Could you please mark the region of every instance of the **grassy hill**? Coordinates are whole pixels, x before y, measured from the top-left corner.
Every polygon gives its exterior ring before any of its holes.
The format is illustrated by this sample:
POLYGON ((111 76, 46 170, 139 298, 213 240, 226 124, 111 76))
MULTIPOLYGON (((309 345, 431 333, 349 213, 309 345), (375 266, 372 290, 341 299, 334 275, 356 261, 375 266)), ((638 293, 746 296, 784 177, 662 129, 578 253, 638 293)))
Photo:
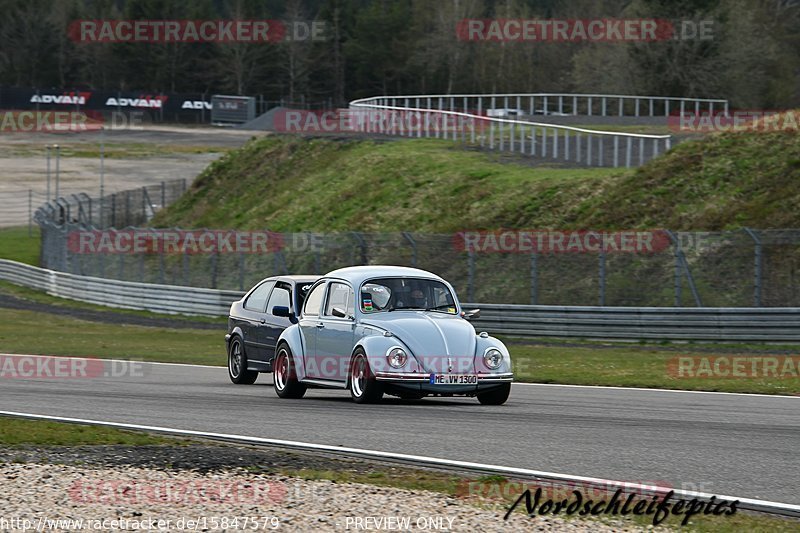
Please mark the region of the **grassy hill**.
POLYGON ((274 136, 255 140, 210 165, 181 200, 157 216, 152 225, 251 229, 267 227, 276 231, 385 231, 450 232, 463 229, 513 227, 536 228, 641 228, 664 227, 679 230, 714 230, 746 226, 760 228, 800 226, 800 136, 797 132, 750 132, 718 134, 702 140, 682 143, 664 156, 636 170, 614 169, 582 169, 536 166, 536 161, 514 156, 464 149, 444 140, 403 140, 387 142, 274 136))

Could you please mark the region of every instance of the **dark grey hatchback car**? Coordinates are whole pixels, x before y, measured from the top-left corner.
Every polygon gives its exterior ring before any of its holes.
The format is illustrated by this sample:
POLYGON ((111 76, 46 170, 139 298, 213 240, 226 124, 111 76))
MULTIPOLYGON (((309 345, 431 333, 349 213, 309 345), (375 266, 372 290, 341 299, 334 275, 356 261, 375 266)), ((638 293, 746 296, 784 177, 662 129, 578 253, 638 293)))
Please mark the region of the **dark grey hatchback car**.
POLYGON ((228 332, 225 337, 227 348, 229 377, 234 384, 254 384, 260 372, 272 372, 272 362, 274 358, 277 339, 288 326, 297 321, 306 293, 319 276, 278 276, 264 279, 247 292, 241 300, 236 301, 231 305, 228 323, 228 332))

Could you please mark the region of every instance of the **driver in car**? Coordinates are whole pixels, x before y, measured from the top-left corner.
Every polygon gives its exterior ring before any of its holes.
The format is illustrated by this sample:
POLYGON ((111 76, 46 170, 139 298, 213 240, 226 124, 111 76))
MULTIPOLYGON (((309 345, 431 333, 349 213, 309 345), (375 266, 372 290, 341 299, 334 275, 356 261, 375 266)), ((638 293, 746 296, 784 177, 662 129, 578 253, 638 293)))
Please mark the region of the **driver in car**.
POLYGON ((398 291, 396 306, 398 308, 414 308, 427 309, 427 300, 423 290, 418 287, 405 288, 407 289, 404 291, 398 291))
POLYGON ((411 300, 410 306, 424 309, 428 307, 426 298, 423 291, 417 288, 417 289, 412 290, 410 294, 411 300))

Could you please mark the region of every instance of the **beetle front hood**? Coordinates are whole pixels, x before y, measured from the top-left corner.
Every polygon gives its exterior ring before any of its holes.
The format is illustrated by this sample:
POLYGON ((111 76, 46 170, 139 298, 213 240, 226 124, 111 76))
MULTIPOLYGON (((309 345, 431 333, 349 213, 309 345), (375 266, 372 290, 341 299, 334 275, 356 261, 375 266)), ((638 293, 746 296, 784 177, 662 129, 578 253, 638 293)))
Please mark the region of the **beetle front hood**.
POLYGON ((476 336, 474 328, 469 322, 456 315, 422 311, 395 311, 372 314, 361 321, 365 324, 372 325, 391 332, 404 343, 427 372, 442 372, 441 358, 453 358, 453 371, 470 372, 474 369, 473 365, 476 345, 476 336))

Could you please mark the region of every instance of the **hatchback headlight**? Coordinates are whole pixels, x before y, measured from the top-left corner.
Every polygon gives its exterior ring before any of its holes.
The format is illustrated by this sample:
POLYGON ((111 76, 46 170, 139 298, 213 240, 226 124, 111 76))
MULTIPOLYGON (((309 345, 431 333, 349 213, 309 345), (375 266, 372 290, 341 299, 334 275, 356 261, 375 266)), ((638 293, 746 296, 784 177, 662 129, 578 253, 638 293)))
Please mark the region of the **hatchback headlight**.
POLYGON ((491 369, 496 369, 500 367, 502 363, 503 359, 503 354, 498 349, 494 348, 490 348, 485 351, 484 356, 484 361, 487 367, 491 369))
POLYGON ((388 362, 391 367, 396 368, 400 368, 405 365, 408 357, 406 353, 402 348, 398 347, 393 347, 388 350, 386 356, 388 362))

